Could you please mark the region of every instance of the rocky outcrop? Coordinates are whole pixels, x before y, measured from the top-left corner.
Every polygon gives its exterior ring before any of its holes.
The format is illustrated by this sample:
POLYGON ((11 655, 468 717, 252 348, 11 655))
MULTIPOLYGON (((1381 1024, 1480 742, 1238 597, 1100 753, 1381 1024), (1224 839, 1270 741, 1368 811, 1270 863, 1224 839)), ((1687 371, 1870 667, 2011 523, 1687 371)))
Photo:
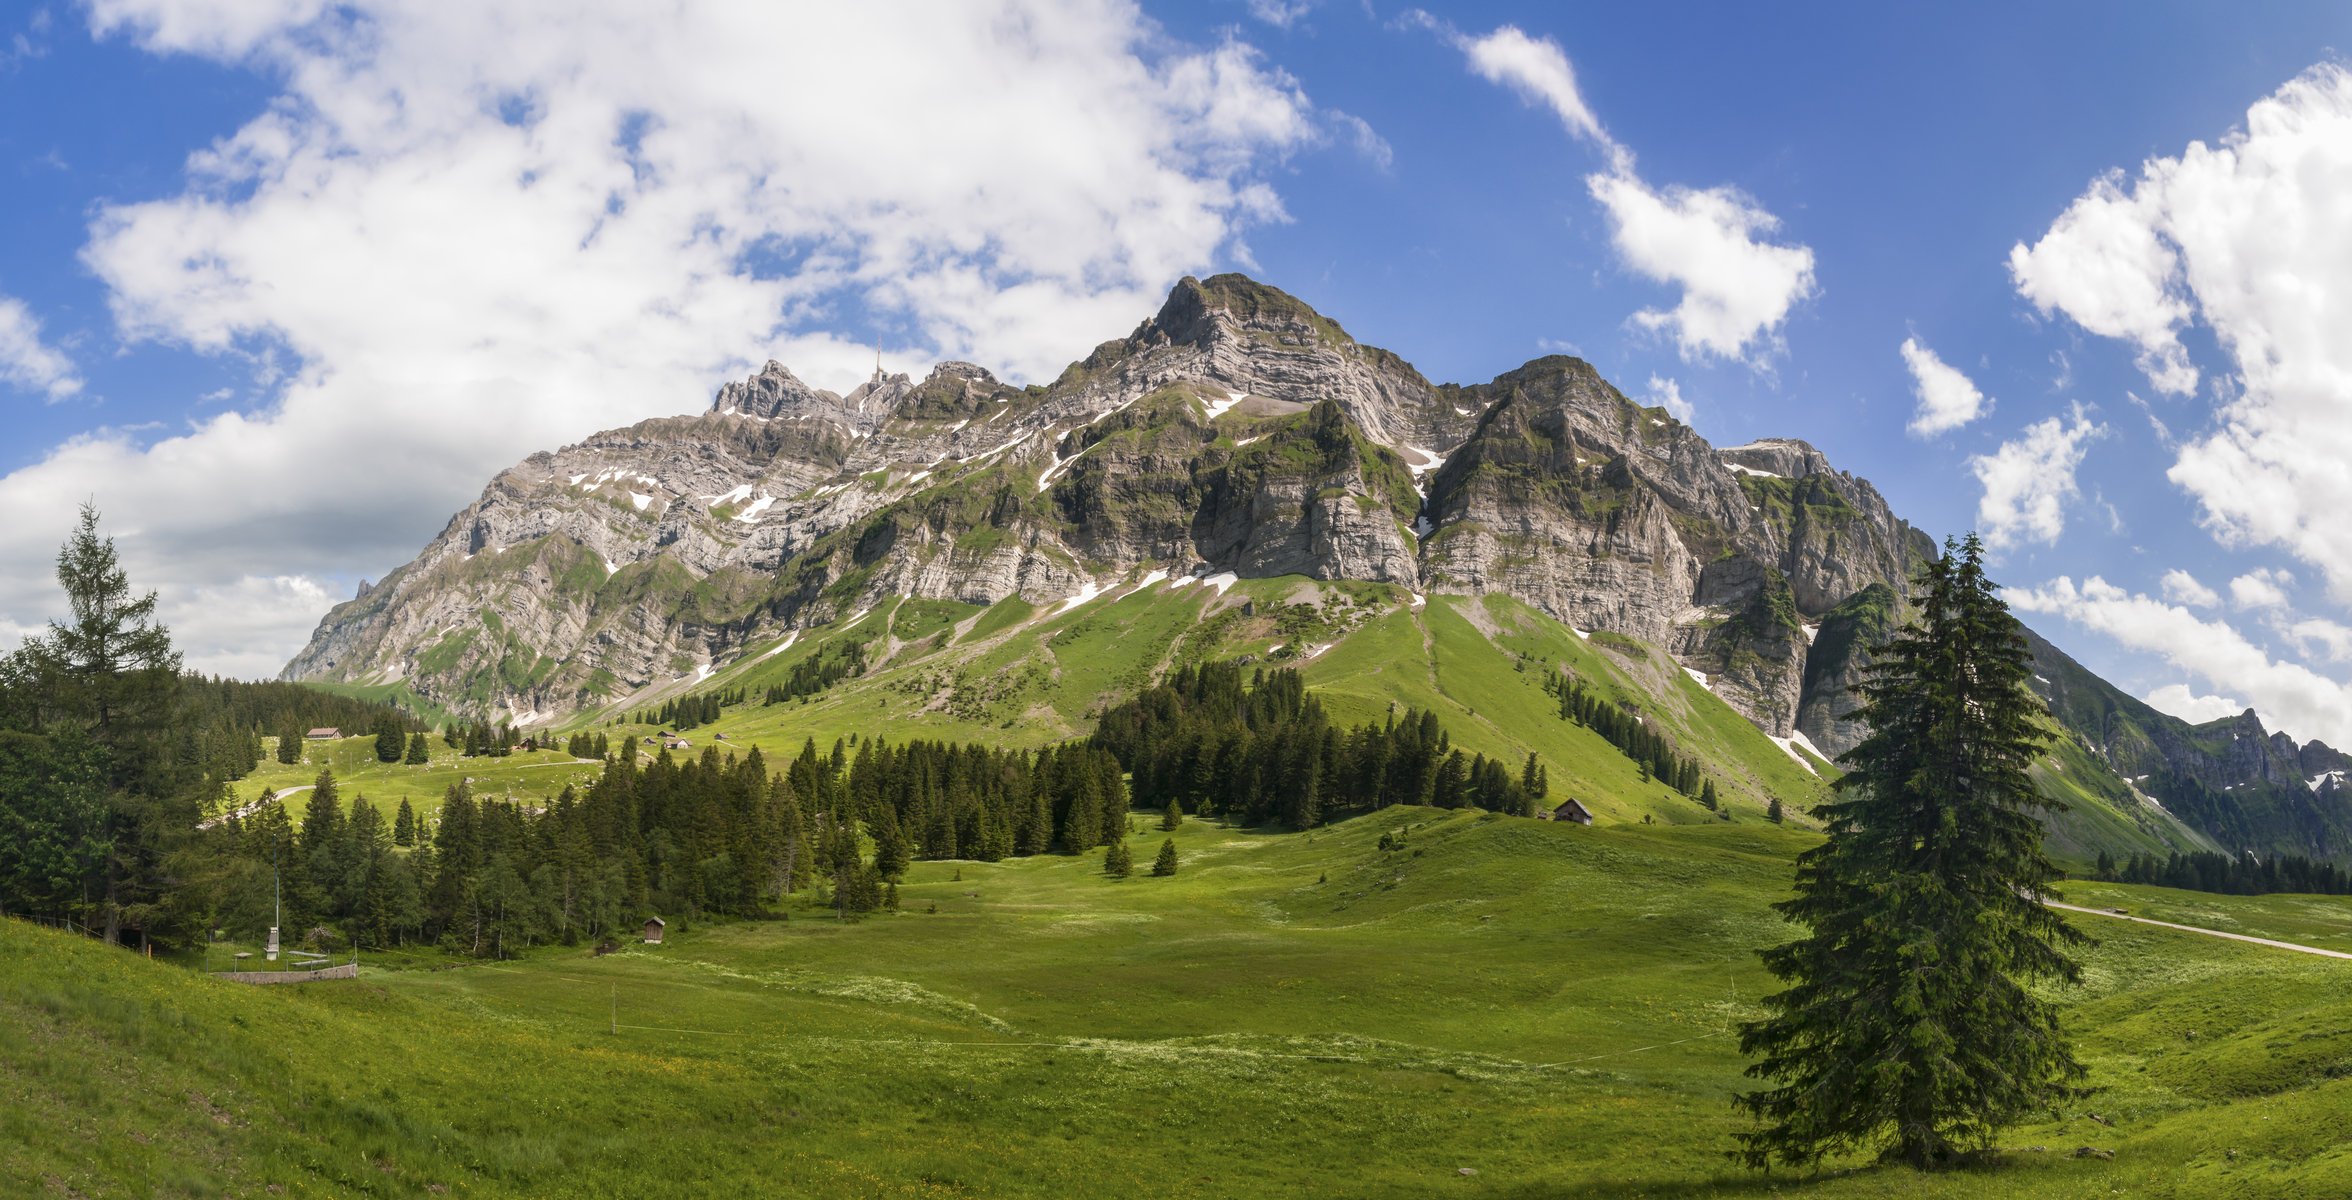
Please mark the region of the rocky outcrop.
POLYGON ((843 396, 808 385, 778 362, 721 389, 702 416, 652 420, 528 459, 500 475, 416 560, 329 615, 287 676, 400 683, 457 710, 544 717, 687 679, 781 629, 829 620, 898 594, 988 603, 1016 593, 1043 602, 1140 569, 1375 580, 1422 590, 1511 593, 1580 628, 1616 630, 1663 645, 1771 733, 1787 733, 1808 703, 1807 627, 1864 586, 1900 582, 1931 545, 1888 512, 1875 491, 1800 442, 1764 442, 1720 452, 1666 413, 1633 404, 1578 359, 1544 358, 1482 386, 1434 386, 1394 353, 1364 344, 1293 296, 1233 274, 1179 282, 1159 311, 1125 338, 1103 343, 1047 386, 1013 387, 973 363, 942 362, 921 379, 881 371, 843 396))

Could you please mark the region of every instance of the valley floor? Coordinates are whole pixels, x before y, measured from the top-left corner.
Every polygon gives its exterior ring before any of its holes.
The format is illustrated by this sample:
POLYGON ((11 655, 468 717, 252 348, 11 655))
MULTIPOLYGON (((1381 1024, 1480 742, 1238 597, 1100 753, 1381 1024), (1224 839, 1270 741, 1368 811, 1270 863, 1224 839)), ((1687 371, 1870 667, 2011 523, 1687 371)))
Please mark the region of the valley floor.
MULTIPOLYGON (((584 947, 450 970, 370 970, 358 983, 246 989, 20 923, 0 920, 0 1193, 11 1195, 288 1195, 1409 1196, 2320 1196, 2352 1191, 2352 964, 2087 915, 2086 984, 2065 998, 2098 1094, 2046 1123, 2009 1131, 2001 1166, 1931 1178, 1856 1164, 1818 1176, 1756 1175, 1728 1164, 1742 1064, 1732 1031, 1770 987, 1752 952, 1788 934, 1770 909, 1807 834, 1755 824, 1595 828, 1403 808, 1306 834, 1260 834, 1193 820, 1175 834, 1185 860, 1175 878, 1106 879, 1096 857, 915 864, 897 912, 845 924, 808 909, 784 921, 672 929, 668 944, 594 958, 584 947)), ((2236 932, 2323 944, 2352 925, 2352 900, 2199 896, 2115 885, 2078 885, 2069 900, 2158 918, 2199 907, 2236 932)), ((1133 841, 1144 863, 1164 836, 1140 813, 1133 841)))

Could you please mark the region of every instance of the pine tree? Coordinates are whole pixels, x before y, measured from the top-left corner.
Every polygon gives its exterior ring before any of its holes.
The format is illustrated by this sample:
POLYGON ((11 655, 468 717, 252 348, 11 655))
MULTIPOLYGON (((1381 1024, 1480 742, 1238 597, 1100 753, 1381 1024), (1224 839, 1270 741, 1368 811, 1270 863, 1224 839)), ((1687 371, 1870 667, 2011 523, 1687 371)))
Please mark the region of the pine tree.
POLYGON ((404 797, 399 804, 393 825, 392 838, 394 844, 401 847, 414 847, 417 839, 417 827, 415 814, 408 799, 404 797))
POLYGON ((397 719, 388 716, 379 722, 375 742, 375 753, 380 762, 388 764, 400 762, 407 750, 407 739, 397 719))
POLYGON ((425 734, 419 730, 409 737, 404 760, 407 765, 425 765, 429 763, 430 755, 429 747, 425 734))
POLYGON ((1784 820, 1784 808, 1781 800, 1776 796, 1769 800, 1766 813, 1767 820, 1775 824, 1781 824, 1784 820))
POLYGON ((305 732, 296 717, 289 715, 279 730, 276 751, 276 759, 280 764, 291 765, 300 763, 303 755, 305 732))
POLYGON ((1109 875, 1116 878, 1126 878, 1132 875, 1134 865, 1131 850, 1123 839, 1111 841, 1106 851, 1104 862, 1104 871, 1109 875))
POLYGON ((1177 874, 1179 862, 1178 853, 1174 842, 1171 838, 1164 841, 1156 857, 1152 872, 1155 877, 1168 877, 1177 874))
POLYGON ((1832 1153, 1881 1145, 1881 1158, 1923 1169, 1953 1165, 1990 1143, 1999 1129, 2072 1095, 2084 1072, 2059 1028, 2055 1005, 2027 989, 2034 981, 2077 981, 2080 972, 2062 948, 2085 940, 2041 903, 2061 873, 2043 852, 2038 809, 2059 807, 2038 796, 2026 772, 2045 739, 2026 681, 2031 671, 2024 637, 1982 569, 1982 547, 1973 534, 1925 569, 1915 622, 1880 647, 1861 692, 1869 737, 1840 759, 1849 772, 1833 785, 1837 798, 1815 810, 1829 836, 1798 858, 1795 897, 1774 907, 1810 933, 1762 953, 1767 968, 1791 986, 1765 1001, 1772 1015, 1742 1027, 1741 1049, 1756 1057, 1747 1074, 1777 1084, 1737 1099, 1763 1126, 1741 1136, 1740 1158, 1750 1166, 1811 1164, 1832 1153))
POLYGON ((1167 800, 1159 826, 1162 831, 1172 831, 1180 827, 1184 819, 1184 813, 1180 798, 1172 795, 1167 800))

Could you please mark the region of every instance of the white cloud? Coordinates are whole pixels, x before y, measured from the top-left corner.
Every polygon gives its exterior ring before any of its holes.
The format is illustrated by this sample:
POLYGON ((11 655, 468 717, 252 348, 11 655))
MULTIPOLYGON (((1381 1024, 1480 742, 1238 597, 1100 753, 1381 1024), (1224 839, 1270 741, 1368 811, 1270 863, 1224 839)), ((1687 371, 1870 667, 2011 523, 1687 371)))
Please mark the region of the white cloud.
POLYGON ((1563 50, 1549 38, 1533 38, 1514 26, 1506 25, 1481 38, 1455 35, 1453 39, 1467 57, 1472 70, 1488 81, 1510 88, 1528 102, 1549 107, 1572 135, 1590 140, 1607 150, 1614 161, 1625 156, 1621 147, 1607 134, 1581 94, 1573 69, 1563 50))
POLYGON ((1918 409, 1907 429, 1915 436, 1925 437, 1959 428, 1990 412, 1993 404, 1965 374, 1943 362, 1933 351, 1913 337, 1907 337, 1898 348, 1913 378, 1918 409))
POLYGON ((2291 604, 2284 589, 2294 583, 2293 576, 2287 572, 2270 568, 2260 568, 2232 579, 2228 585, 2234 607, 2241 610, 2286 609, 2291 604))
POLYGON ((0 381, 20 389, 42 393, 52 403, 77 394, 85 386, 69 358, 42 341, 40 322, 22 300, 0 295, 0 381))
MULTIPOLYGON (((983 4, 742 5, 712 0, 585 10, 561 0, 358 0, 323 15, 319 0, 97 0, 92 27, 155 52, 188 52, 250 64, 284 93, 236 133, 192 157, 183 193, 99 211, 83 259, 106 286, 122 334, 288 366, 265 411, 220 413, 152 446, 120 433, 90 435, 0 480, 0 614, 25 622, 52 611, 46 566, 78 500, 94 494, 140 583, 184 596, 258 575, 320 580, 382 571, 408 556, 500 466, 603 427, 700 406, 718 381, 774 354, 823 387, 862 379, 878 334, 904 367, 970 357, 1015 378, 1049 377, 1093 341, 1153 310, 1175 277, 1215 266, 1249 224, 1284 219, 1267 169, 1321 135, 1298 85, 1241 43, 1182 47, 1122 0, 1004 0, 983 4)), ((253 643, 282 658, 298 647, 310 620, 287 615, 253 643)), ((221 617, 192 612, 179 632, 203 644, 221 617)))
POLYGON ((2228 696, 2198 694, 2186 683, 2175 683, 2159 687, 2143 698, 2153 707, 2186 721, 2197 724, 2233 716, 2244 711, 2247 706, 2236 699, 2228 696))
POLYGON ((2167 571, 2161 580, 2161 591, 2168 601, 2197 608, 2215 608, 2222 602, 2219 595, 2186 571, 2177 568, 2167 571))
POLYGON ((2287 627, 2285 632, 2306 652, 2315 645, 2332 661, 2341 662, 2352 661, 2352 629, 2340 623, 2322 618, 2305 618, 2287 627))
POLYGON ((1368 122, 1351 114, 1335 109, 1329 111, 1330 119, 1350 146, 1360 155, 1384 173, 1392 168, 1394 158, 1393 148, 1368 122))
POLYGON ((2244 694, 2270 729, 2285 729, 2298 738, 2320 738, 2337 745, 2352 743, 2352 696, 2342 684, 2297 663, 2277 661, 2225 622, 2203 620, 2186 609, 2125 591, 2094 575, 2077 587, 2069 577, 2059 577, 2040 589, 2009 589, 2004 595, 2021 611, 2059 615, 2133 649, 2153 652, 2212 686, 2244 694))
POLYGON ((1693 422, 1696 409, 1682 396, 1677 380, 1651 375, 1648 381, 1649 398, 1653 404, 1663 406, 1677 419, 1687 425, 1693 422))
POLYGON ((1644 328, 1671 333, 1685 359, 1767 357, 1779 348, 1777 332, 1795 304, 1815 294, 1814 253, 1805 245, 1778 245, 1761 239, 1778 227, 1778 220, 1732 187, 1695 190, 1676 186, 1656 191, 1628 170, 1589 176, 1586 185, 1612 218, 1612 241, 1622 258, 1637 274, 1682 288, 1680 303, 1668 310, 1642 310, 1632 319, 1644 328))
POLYGON ((1672 308, 1639 310, 1631 319, 1644 329, 1671 334, 1685 360, 1717 358, 1760 362, 1780 349, 1779 330, 1796 304, 1816 294, 1813 251, 1806 245, 1778 245, 1765 239, 1779 228, 1780 220, 1736 188, 1653 187, 1638 175, 1632 153, 1609 135, 1580 92, 1572 65, 1558 44, 1506 24, 1481 38, 1464 35, 1423 12, 1412 19, 1445 37, 1464 53, 1473 72, 1520 95, 1523 100, 1550 109, 1572 136, 1590 142, 1604 154, 1606 169, 1587 176, 1587 189, 1609 217, 1613 247, 1627 267, 1642 277, 1681 289, 1681 298, 1672 308))
POLYGON ((2087 452, 2089 442, 2106 432, 2104 426, 2092 423, 2078 407, 2069 422, 2052 416, 2027 427, 2019 438, 2003 443, 1993 455, 1971 457, 1970 466, 1983 488, 1977 515, 1987 545, 1998 550, 2027 541, 2054 543, 2063 531, 2066 502, 2078 494, 2076 470, 2087 452))
POLYGON ((2157 389, 2177 395, 2194 391, 2199 377, 2176 336, 2191 314, 2188 304, 2176 293, 2180 264, 2154 228, 2146 203, 2123 192, 2115 175, 2099 180, 2063 214, 2033 247, 2015 245, 2008 264, 2019 291, 2043 313, 2062 312, 2092 333, 2133 342, 2139 349, 2139 364, 2157 389))
POLYGON ((1252 16, 1259 20, 1282 29, 1288 29, 1311 12, 1320 0, 1248 0, 1248 9, 1252 16))
POLYGON ((2097 181, 2035 248, 2012 254, 2021 292, 2094 332, 2131 342, 2164 390, 2186 393, 2196 378, 2175 334, 2193 318, 2203 320, 2235 367, 2235 378, 2213 390, 2219 417, 2210 432, 2181 446, 2168 477, 2200 503, 2203 521, 2225 542, 2277 545, 2321 570, 2337 600, 2352 600, 2352 473, 2343 468, 2352 458, 2352 314, 2352 225, 2343 204, 2352 191, 2352 73, 2332 64, 2315 67, 2249 108, 2244 126, 2213 145, 2192 141, 2178 156, 2150 159, 2130 182, 2119 174, 2097 181))

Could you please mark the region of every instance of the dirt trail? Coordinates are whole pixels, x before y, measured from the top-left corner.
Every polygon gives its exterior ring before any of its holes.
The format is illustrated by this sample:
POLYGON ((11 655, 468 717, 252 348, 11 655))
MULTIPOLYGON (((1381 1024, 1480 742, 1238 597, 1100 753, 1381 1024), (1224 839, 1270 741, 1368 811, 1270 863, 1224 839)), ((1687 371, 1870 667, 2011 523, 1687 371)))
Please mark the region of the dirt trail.
POLYGON ((2133 916, 2104 909, 2086 907, 2045 900, 2044 904, 2051 908, 2152 925, 2159 927, 2337 959, 2352 960, 2352 953, 2343 952, 2253 936, 2178 924, 2133 916))

